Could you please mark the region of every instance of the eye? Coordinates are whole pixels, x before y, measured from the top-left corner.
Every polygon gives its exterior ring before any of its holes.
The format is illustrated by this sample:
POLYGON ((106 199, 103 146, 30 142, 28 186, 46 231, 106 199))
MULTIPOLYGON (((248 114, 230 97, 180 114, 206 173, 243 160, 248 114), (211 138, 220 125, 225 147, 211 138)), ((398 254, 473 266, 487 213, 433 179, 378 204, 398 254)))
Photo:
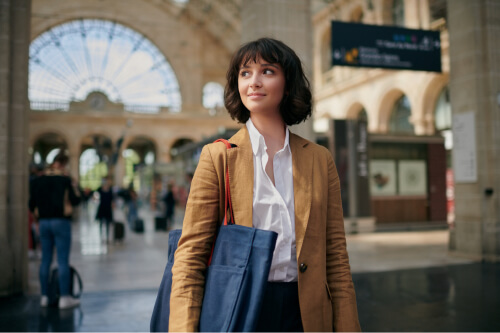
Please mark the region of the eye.
POLYGON ((240 71, 239 75, 242 77, 250 76, 248 75, 250 74, 249 71, 243 70, 241 71, 240 71))
POLYGON ((272 69, 266 68, 263 73, 266 74, 274 74, 274 71, 272 69))

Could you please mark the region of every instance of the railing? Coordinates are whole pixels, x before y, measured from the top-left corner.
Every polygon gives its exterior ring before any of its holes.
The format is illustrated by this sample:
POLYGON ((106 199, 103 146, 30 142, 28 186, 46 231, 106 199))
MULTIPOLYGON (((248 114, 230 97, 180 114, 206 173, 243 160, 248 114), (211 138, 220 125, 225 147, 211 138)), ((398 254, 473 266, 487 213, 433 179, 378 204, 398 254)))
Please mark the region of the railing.
MULTIPOLYGON (((41 111, 68 111, 70 103, 66 102, 50 101, 38 101, 30 101, 30 106, 32 110, 41 111)), ((155 114, 161 112, 168 112, 168 107, 164 107, 151 105, 124 105, 124 111, 143 114, 155 114)))
POLYGON ((144 105, 125 105, 125 111, 137 113, 148 114, 152 114, 159 113, 160 111, 160 106, 144 105))
POLYGON ((65 102, 47 101, 30 101, 30 106, 32 110, 43 111, 68 111, 69 109, 69 103, 65 102))

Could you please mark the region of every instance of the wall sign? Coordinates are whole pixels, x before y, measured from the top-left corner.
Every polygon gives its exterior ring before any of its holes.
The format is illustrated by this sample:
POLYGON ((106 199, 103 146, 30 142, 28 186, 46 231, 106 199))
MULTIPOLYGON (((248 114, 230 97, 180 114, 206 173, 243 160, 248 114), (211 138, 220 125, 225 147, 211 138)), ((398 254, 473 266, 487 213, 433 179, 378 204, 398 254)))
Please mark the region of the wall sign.
POLYGON ((372 196, 397 195, 396 180, 396 161, 392 160, 370 160, 370 188, 372 196))
POLYGON ((427 183, 426 160, 400 160, 398 164, 398 172, 399 194, 404 195, 427 195, 427 183))
POLYGON ((455 183, 472 183, 477 182, 477 167, 476 144, 475 121, 475 114, 472 112, 468 112, 464 113, 453 115, 452 129, 453 133, 453 166, 455 183))

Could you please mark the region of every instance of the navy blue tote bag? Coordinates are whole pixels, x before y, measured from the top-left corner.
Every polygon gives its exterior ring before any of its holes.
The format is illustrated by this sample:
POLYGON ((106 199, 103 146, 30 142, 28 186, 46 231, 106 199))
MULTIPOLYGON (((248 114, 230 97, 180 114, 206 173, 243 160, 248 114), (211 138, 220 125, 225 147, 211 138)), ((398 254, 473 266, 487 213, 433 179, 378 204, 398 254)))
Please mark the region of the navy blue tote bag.
MULTIPOLYGON (((219 228, 206 276, 204 296, 201 310, 199 331, 212 332, 254 331, 259 317, 273 254, 277 238, 277 233, 238 225, 234 224, 229 189, 229 177, 226 169, 226 215, 229 207, 230 217, 225 217, 223 225, 219 228)), ((181 230, 174 230, 169 233, 168 252, 168 259, 154 308, 150 324, 150 332, 168 332, 168 325, 170 309, 170 298, 172 278, 172 268, 174 261, 174 254, 181 235, 181 230)), ((220 140, 225 142, 228 149, 232 146, 226 141, 220 140)))

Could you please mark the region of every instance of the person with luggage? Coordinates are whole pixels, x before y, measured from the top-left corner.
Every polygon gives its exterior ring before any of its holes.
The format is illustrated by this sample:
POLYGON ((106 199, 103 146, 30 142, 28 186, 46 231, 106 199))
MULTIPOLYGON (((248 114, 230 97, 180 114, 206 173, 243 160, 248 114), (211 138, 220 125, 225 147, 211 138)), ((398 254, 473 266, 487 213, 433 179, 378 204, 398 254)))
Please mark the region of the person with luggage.
POLYGON ((229 141, 232 147, 226 154, 226 147, 220 143, 207 144, 203 149, 194 176, 183 223, 182 235, 179 241, 172 270, 172 283, 170 299, 169 331, 198 331, 201 314, 207 265, 218 224, 225 215, 224 172, 228 165, 232 205, 236 224, 277 232, 278 236, 257 322, 256 331, 360 331, 355 294, 346 246, 339 180, 332 155, 327 149, 290 132, 289 126, 303 122, 312 114, 312 100, 310 86, 302 68, 301 62, 295 52, 282 42, 271 38, 262 38, 243 45, 233 55, 226 77, 225 106, 232 118, 245 125, 229 141))
POLYGON ((114 196, 112 186, 112 182, 111 177, 106 177, 103 182, 102 186, 96 191, 99 195, 99 203, 96 214, 96 220, 99 220, 99 231, 102 240, 102 226, 105 225, 105 239, 106 243, 109 243, 109 227, 113 220, 113 216, 114 196))
POLYGON ((127 192, 126 204, 128 209, 127 210, 127 218, 129 225, 132 225, 138 217, 138 209, 137 207, 138 195, 134 188, 133 182, 131 182, 128 187, 127 192))
POLYGON ((41 289, 41 297, 40 304, 43 308, 49 305, 48 290, 50 271, 53 255, 53 249, 56 248, 58 267, 60 296, 58 306, 62 309, 73 307, 79 304, 79 299, 72 297, 70 287, 70 273, 69 258, 71 246, 71 219, 72 207, 78 205, 81 198, 77 183, 68 176, 66 170, 69 160, 66 154, 62 152, 55 157, 53 162, 43 175, 33 180, 30 187, 29 208, 38 219, 42 256, 39 274, 41 289))

